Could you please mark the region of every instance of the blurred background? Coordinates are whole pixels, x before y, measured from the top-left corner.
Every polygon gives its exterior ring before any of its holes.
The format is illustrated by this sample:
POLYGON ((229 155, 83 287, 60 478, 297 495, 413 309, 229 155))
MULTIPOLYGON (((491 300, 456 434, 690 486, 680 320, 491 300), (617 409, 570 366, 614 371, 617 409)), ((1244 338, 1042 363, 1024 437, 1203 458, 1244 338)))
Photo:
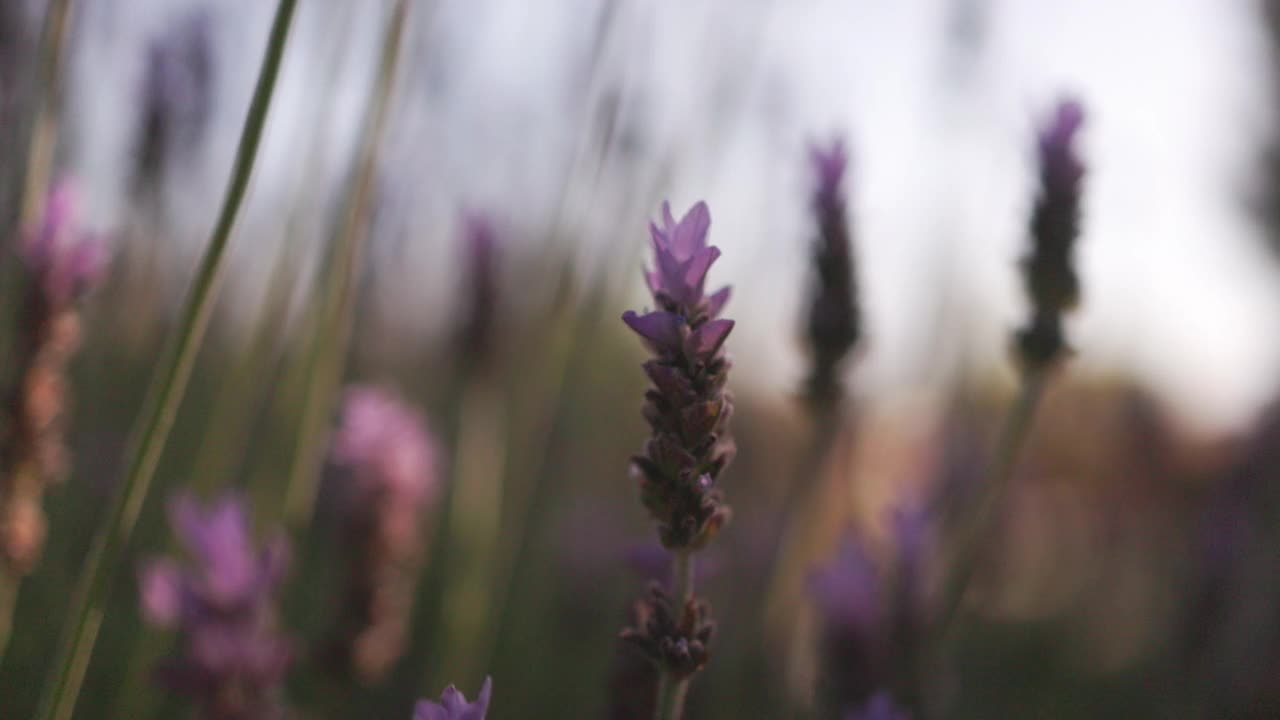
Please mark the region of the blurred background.
MULTIPOLYGON (((626 467, 643 443, 644 348, 617 318, 646 305, 647 225, 667 198, 678 212, 701 199, 712 209, 711 242, 724 251, 711 283, 732 285, 736 460, 722 478, 735 519, 707 552, 705 594, 720 625, 711 664, 693 683, 688 718, 822 717, 817 635, 804 578, 830 557, 845 527, 883 539, 890 509, 984 467, 1016 382, 1007 337, 1026 312, 1018 269, 1035 189, 1035 129, 1056 99, 1074 95, 1086 107, 1084 226, 1076 257, 1084 297, 1068 328, 1075 355, 1053 379, 998 526, 998 547, 980 573, 953 664, 933 678, 951 717, 1280 717, 1279 416, 1269 410, 1280 388, 1280 257, 1280 43, 1277 8, 1270 0, 690 0, 420 0, 409 2, 381 142, 367 150, 393 2, 300 2, 249 194, 234 234, 215 316, 129 550, 128 566, 174 549, 164 504, 174 490, 242 489, 263 534, 286 522, 295 542, 281 622, 304 648, 322 638, 337 609, 342 537, 328 463, 319 462, 315 516, 299 528, 287 522, 291 480, 307 469, 316 356, 329 351, 343 380, 389 387, 421 412, 439 445, 442 494, 422 518, 428 538, 403 655, 385 679, 335 685, 300 659, 287 687, 298 717, 409 717, 413 701, 454 682, 470 695, 487 673, 496 682, 491 718, 645 717, 625 702, 630 668, 615 639, 647 577, 636 560, 655 539, 626 467), (803 329, 814 227, 807 146, 842 137, 851 151, 846 185, 865 335, 844 371, 849 410, 827 440, 799 397, 808 365, 803 329), (333 272, 352 227, 365 241, 354 271, 348 342, 326 350, 333 272), (495 235, 492 287, 478 295, 468 241, 473 217, 485 217, 495 235), (468 335, 481 303, 493 303, 483 344, 468 335)), ((170 331, 221 201, 273 13, 273 4, 246 0, 71 0, 58 60, 46 54, 49 2, 4 0, 0 12, 0 216, 16 244, 41 106, 52 108, 48 179, 74 181, 83 225, 106 239, 111 259, 106 279, 83 303, 83 345, 72 364, 71 475, 47 494, 48 538, 40 564, 22 583, 0 672, 0 719, 31 717, 80 564, 112 488, 159 349, 170 331)), ((133 570, 119 574, 75 718, 181 718, 182 702, 150 684, 150 669, 174 638, 141 622, 133 570)), ((7 289, 6 327, 22 320, 7 289)))

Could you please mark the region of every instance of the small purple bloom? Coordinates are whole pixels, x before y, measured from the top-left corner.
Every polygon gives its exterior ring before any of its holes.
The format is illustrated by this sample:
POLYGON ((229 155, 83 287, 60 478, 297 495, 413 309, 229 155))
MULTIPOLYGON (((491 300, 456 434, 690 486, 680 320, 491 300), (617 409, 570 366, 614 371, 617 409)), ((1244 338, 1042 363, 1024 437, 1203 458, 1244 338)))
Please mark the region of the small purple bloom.
POLYGON ((1076 99, 1064 99, 1057 104, 1050 119, 1038 131, 1038 145, 1039 161, 1044 175, 1058 190, 1074 192, 1083 177, 1085 168, 1076 151, 1075 139, 1084 122, 1083 106, 1076 99))
POLYGON ((704 202, 698 202, 677 222, 671 212, 669 203, 663 203, 663 227, 651 222, 650 229, 655 256, 655 268, 645 274, 648 284, 658 303, 670 310, 669 305, 697 308, 705 302, 704 288, 707 271, 720 254, 719 248, 706 245, 710 222, 709 210, 704 202))
POLYGON ((492 678, 486 678, 475 701, 468 703, 463 693, 451 685, 444 690, 439 703, 425 700, 418 701, 414 711, 413 720, 484 720, 489 707, 492 688, 492 678))
POLYGON ((39 226, 24 233, 22 255, 33 280, 41 287, 49 304, 54 307, 63 307, 68 305, 91 287, 99 278, 104 270, 106 257, 105 246, 101 238, 86 232, 79 226, 76 194, 71 182, 63 179, 47 196, 39 226))
POLYGON ((416 504, 433 497, 439 488, 436 470, 436 448, 420 416, 388 392, 375 387, 358 385, 347 388, 344 395, 340 424, 332 443, 332 458, 337 464, 355 470, 359 481, 372 490, 385 489, 403 500, 416 504))
POLYGON ((291 646, 276 626, 276 602, 287 563, 287 547, 282 534, 259 550, 251 543, 247 513, 239 499, 229 494, 204 511, 189 495, 179 496, 170 506, 171 523, 193 559, 187 568, 170 559, 151 560, 141 567, 139 580, 142 612, 148 623, 178 630, 184 640, 180 653, 157 668, 158 679, 171 690, 189 698, 209 720, 254 720, 279 716, 278 690, 292 657, 291 646))
POLYGON ((911 720, 911 714, 897 707, 887 693, 881 692, 874 696, 860 709, 851 710, 845 713, 844 720, 911 720))
POLYGON ((812 246, 812 281, 809 292, 807 339, 812 363, 806 396, 811 405, 823 414, 838 404, 842 395, 841 368, 844 359, 857 343, 861 334, 861 318, 858 304, 853 247, 842 187, 849 158, 843 141, 837 138, 828 146, 811 145, 809 152, 813 178, 812 206, 817 234, 812 246))

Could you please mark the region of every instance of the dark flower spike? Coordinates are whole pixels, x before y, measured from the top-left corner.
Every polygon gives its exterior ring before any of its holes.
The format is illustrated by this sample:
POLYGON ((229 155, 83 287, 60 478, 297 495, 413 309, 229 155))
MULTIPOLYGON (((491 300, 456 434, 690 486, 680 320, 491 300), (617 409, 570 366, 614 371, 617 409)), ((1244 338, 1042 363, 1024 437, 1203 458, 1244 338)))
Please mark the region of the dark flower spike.
POLYGON ((467 362, 485 365, 494 358, 495 331, 499 301, 499 279, 498 275, 502 237, 494 218, 487 214, 473 211, 464 213, 462 235, 465 253, 466 304, 459 332, 462 358, 467 362))
POLYGON ((484 720, 490 703, 492 688, 492 679, 486 676, 475 702, 468 703, 464 694, 451 685, 444 690, 439 703, 426 700, 419 701, 415 707, 413 720, 484 720))
POLYGON ((1072 261, 1073 249, 1080 230, 1080 211, 1084 165, 1077 152, 1075 141, 1084 120, 1084 110, 1076 100, 1063 100, 1058 104, 1049 120, 1039 131, 1037 141, 1037 157, 1040 188, 1030 223, 1031 251, 1022 263, 1026 288, 1032 307, 1031 317, 1015 336, 1015 348, 1022 364, 1028 371, 1039 371, 1049 368, 1069 352, 1062 328, 1062 315, 1076 306, 1079 300, 1079 283, 1072 261))
POLYGON ((619 638, 637 650, 662 670, 679 679, 685 679, 702 669, 710 656, 709 646, 715 630, 714 622, 710 618, 710 606, 704 601, 689 599, 682 608, 678 608, 666 591, 656 584, 651 585, 649 595, 637 602, 634 609, 635 627, 624 629, 619 638))
POLYGON ((843 193, 843 183, 848 163, 848 156, 843 141, 837 139, 828 146, 811 146, 809 151, 814 183, 811 204, 818 230, 813 246, 813 281, 807 321, 807 338, 812 364, 806 393, 813 404, 826 408, 834 406, 841 396, 840 367, 844 359, 857 343, 861 334, 861 319, 857 299, 857 287, 851 235, 843 193))

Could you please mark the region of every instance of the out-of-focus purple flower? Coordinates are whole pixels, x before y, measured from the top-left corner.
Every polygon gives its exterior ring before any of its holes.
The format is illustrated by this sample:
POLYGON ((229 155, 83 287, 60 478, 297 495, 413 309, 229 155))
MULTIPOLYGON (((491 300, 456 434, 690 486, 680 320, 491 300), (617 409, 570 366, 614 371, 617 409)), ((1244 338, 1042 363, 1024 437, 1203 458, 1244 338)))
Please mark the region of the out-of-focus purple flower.
POLYGON ((889 562, 876 563, 864 538, 850 531, 842 541, 834 560, 811 575, 810 588, 822 621, 823 631, 819 649, 823 667, 822 692, 832 708, 859 707, 871 700, 878 689, 888 687, 914 687, 921 629, 926 618, 924 556, 931 540, 932 516, 914 506, 891 512, 891 549, 889 562))
POLYGON ((825 409, 833 406, 841 397, 840 367, 844 358, 860 339, 861 319, 857 301, 857 289, 852 241, 842 187, 848 160, 843 141, 837 139, 828 146, 810 146, 810 157, 814 179, 812 205, 819 232, 813 246, 813 283, 809 292, 811 299, 808 310, 807 339, 812 359, 807 393, 809 401, 816 407, 825 409))
POLYGON ((462 236, 466 258, 466 283, 465 294, 468 304, 464 312, 460 333, 464 362, 483 364, 492 359, 497 308, 499 302, 498 271, 500 235, 492 216, 477 212, 467 212, 462 219, 462 236))
POLYGON ((189 152, 198 145, 206 129, 212 106, 215 64, 213 57, 212 21, 207 9, 200 9, 189 14, 169 32, 153 41, 148 48, 141 93, 142 113, 140 123, 135 174, 138 184, 156 181, 170 157, 189 152))
POLYGON ((142 613, 148 623, 178 630, 183 638, 180 652, 158 668, 157 677, 167 688, 188 698, 198 707, 201 717, 213 720, 256 720, 280 716, 279 688, 292 657, 291 645, 277 628, 276 601, 287 565, 288 550, 282 534, 258 550, 250 538, 248 518, 240 499, 228 494, 207 509, 201 509, 189 495, 181 495, 170 504, 170 521, 193 561, 187 567, 167 558, 149 561, 142 566, 139 579, 142 613))
POLYGON ((71 183, 63 180, 45 199, 39 223, 22 231, 20 252, 26 284, 19 311, 14 357, 16 381, 5 408, 7 431, 1 448, 5 473, 0 478, 0 556, 11 572, 27 573, 38 560, 45 536, 45 522, 42 504, 45 487, 62 479, 70 462, 63 438, 70 392, 66 369, 80 342, 80 313, 76 301, 98 280, 103 270, 105 255, 102 239, 84 231, 77 219, 77 204, 71 183))
POLYGON ((1040 371, 1051 366, 1069 351, 1063 334, 1062 315, 1076 306, 1079 300, 1079 282, 1072 263, 1072 250, 1079 233, 1084 164, 1078 156, 1075 141, 1084 120, 1084 111, 1078 101, 1068 99, 1059 102, 1050 118, 1038 133, 1037 150, 1040 190, 1031 218, 1030 231, 1032 245, 1030 253, 1023 261, 1024 281, 1032 307, 1031 319, 1015 334, 1016 348, 1022 366, 1030 371, 1040 371))
POLYGON ((44 291, 46 303, 54 307, 64 307, 76 299, 99 279, 104 268, 106 258, 105 245, 101 237, 85 231, 78 222, 78 204, 74 187, 69 180, 63 180, 50 192, 45 201, 43 215, 38 226, 27 230, 23 236, 22 256, 32 281, 44 291))
POLYGON ((338 495, 350 561, 343 605, 326 651, 339 670, 355 674, 361 681, 374 682, 382 678, 403 652, 415 586, 425 552, 426 513, 439 491, 436 446, 419 414, 386 391, 368 386, 353 386, 345 392, 339 427, 332 442, 331 457, 340 470, 338 495))
POLYGON ((911 714, 898 708, 887 693, 881 692, 871 698, 864 707, 847 711, 844 716, 844 720, 911 720, 911 714))
POLYGON ((475 701, 468 703, 463 693, 451 685, 444 690, 439 703, 426 700, 419 701, 414 710, 413 720, 484 720, 490 703, 492 684, 491 678, 486 678, 475 701))

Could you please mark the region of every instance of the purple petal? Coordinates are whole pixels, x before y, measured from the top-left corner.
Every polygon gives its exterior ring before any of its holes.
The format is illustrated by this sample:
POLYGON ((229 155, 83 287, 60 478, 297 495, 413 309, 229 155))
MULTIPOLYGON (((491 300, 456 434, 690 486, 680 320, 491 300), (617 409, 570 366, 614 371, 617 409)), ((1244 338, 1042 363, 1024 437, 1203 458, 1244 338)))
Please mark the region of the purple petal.
POLYGON ((697 357, 705 359, 713 355, 722 345, 735 325, 734 320, 724 319, 709 320, 690 336, 689 352, 697 357))
POLYGON ((166 558, 145 563, 139 573, 139 582, 140 602, 144 618, 150 623, 166 627, 172 626, 178 621, 182 604, 182 584, 181 573, 176 563, 166 558))
POLYGON ((712 294, 708 300, 708 316, 714 319, 719 316, 731 295, 731 287, 727 286, 712 294))
POLYGON ((682 259, 689 258, 705 247, 710 221, 709 210, 705 202, 699 201, 685 214, 676 227, 671 241, 675 254, 682 259))
POLYGON ((682 279, 685 286, 700 294, 707 273, 711 265, 720 255, 719 249, 713 246, 700 249, 693 255, 684 268, 682 279))
POLYGON ((681 331, 684 322, 678 315, 662 311, 652 312, 642 316, 628 310, 623 316, 623 321, 655 350, 659 352, 677 352, 682 344, 681 331))

